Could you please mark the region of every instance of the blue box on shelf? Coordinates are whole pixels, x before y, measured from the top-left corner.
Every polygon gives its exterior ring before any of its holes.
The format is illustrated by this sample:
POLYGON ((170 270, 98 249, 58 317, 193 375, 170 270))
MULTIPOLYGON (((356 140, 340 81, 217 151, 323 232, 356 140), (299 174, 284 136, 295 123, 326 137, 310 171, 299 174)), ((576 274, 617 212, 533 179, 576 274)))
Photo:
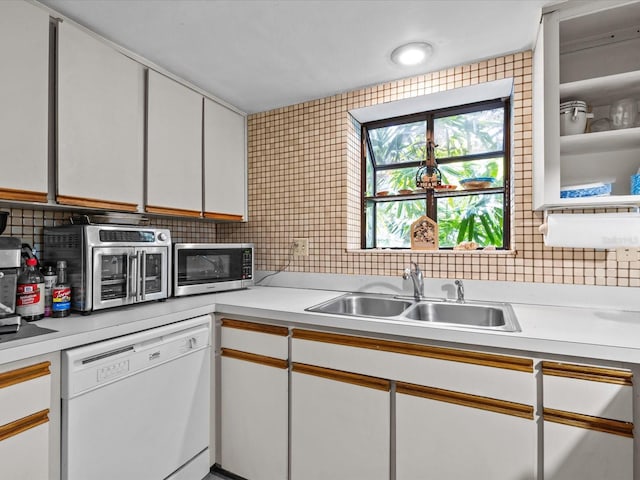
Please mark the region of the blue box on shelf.
POLYGON ((632 175, 631 174, 630 181, 630 193, 633 195, 640 195, 640 173, 632 175))

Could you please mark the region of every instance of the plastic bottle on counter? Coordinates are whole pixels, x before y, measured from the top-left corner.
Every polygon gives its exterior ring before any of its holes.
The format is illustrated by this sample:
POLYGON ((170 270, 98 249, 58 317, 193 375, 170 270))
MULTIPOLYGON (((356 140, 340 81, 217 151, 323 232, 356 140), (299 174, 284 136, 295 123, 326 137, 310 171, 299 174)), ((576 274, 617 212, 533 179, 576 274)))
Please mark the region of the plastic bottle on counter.
POLYGON ((51 317, 52 307, 52 292, 53 288, 57 281, 57 275, 55 270, 52 265, 47 265, 44 270, 43 274, 44 278, 45 290, 45 296, 44 317, 51 317))
POLYGON ((71 288, 67 279, 67 263, 63 260, 59 260, 57 263, 57 281, 52 290, 52 317, 58 318, 70 315, 71 299, 71 288))
POLYGON ((45 292, 44 276, 37 270, 36 266, 38 262, 35 258, 27 258, 25 267, 20 274, 17 280, 17 290, 16 313, 20 315, 25 321, 34 321, 44 318, 45 292))

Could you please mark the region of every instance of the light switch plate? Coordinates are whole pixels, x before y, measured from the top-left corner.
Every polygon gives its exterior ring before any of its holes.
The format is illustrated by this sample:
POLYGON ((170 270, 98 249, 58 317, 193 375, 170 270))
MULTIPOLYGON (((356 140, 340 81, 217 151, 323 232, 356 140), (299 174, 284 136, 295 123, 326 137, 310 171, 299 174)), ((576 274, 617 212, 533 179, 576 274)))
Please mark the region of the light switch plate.
POLYGON ((623 261, 626 262, 635 262, 640 260, 640 248, 616 248, 616 260, 619 262, 623 261))

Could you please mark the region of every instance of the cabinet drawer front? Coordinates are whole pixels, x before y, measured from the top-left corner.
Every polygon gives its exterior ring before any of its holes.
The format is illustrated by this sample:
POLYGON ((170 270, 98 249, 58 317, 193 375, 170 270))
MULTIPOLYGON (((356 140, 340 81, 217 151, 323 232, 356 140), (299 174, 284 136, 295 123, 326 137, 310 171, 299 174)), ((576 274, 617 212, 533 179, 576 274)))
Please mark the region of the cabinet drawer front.
POLYGON ((0 374, 0 419, 0 426, 10 423, 50 407, 51 378, 48 361, 35 365, 5 372, 0 374))
POLYGON ((633 480, 633 439, 626 437, 545 421, 543 425, 544 431, 544 477, 555 480, 598 479, 633 480))
POLYGON ((49 423, 44 423, 0 442, 0 462, 3 478, 14 480, 47 480, 49 476, 49 423))
POLYGON ((570 365, 564 366, 543 361, 543 404, 545 408, 560 410, 598 417, 629 422, 633 422, 633 413, 632 409, 633 395, 630 372, 620 371, 613 371, 609 374, 610 370, 570 365))
MULTIPOLYGON (((351 346, 296 338, 295 330, 292 342, 292 361, 392 380, 427 386, 434 386, 444 389, 526 404, 530 404, 535 396, 535 380, 532 373, 493 366, 493 362, 485 364, 474 363, 415 355, 411 353, 400 353, 377 350, 368 347, 358 348, 351 346)), ((442 353, 437 349, 433 349, 435 354, 442 353)), ((501 356, 496 356, 495 360, 499 360, 501 356)))
POLYGON ((221 333, 221 348, 243 352, 252 353, 274 358, 286 360, 288 357, 288 328, 226 319, 223 319, 221 333))

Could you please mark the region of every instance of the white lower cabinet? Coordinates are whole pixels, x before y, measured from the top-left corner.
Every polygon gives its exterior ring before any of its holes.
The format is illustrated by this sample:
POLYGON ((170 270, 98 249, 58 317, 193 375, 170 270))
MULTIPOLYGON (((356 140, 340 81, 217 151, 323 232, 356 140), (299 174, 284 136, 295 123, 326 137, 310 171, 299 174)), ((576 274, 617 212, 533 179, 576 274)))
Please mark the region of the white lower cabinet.
POLYGON ((543 407, 544 480, 634 480, 634 475, 633 397, 632 375, 630 371, 591 366, 546 362, 542 362, 543 382, 543 407))
POLYGON ((59 478, 60 437, 59 408, 59 384, 59 353, 30 358, 0 366, 0 478, 15 480, 55 480, 59 478))
POLYGON ((227 471, 249 480, 286 480, 288 473, 288 328, 223 319, 221 333, 220 405, 220 466, 227 471))
POLYGON ((291 416, 291 480, 323 480, 334 478, 373 480, 388 480, 390 472, 390 403, 389 382, 322 368, 294 363, 292 375, 291 416))
POLYGON ((482 404, 471 406, 452 403, 458 401, 455 396, 440 401, 423 397, 430 393, 419 387, 411 393, 404 393, 399 385, 396 401, 396 480, 434 479, 443 480, 473 479, 478 480, 535 480, 537 426, 533 419, 533 408, 529 413, 530 418, 525 418, 512 414, 487 410, 482 404))

